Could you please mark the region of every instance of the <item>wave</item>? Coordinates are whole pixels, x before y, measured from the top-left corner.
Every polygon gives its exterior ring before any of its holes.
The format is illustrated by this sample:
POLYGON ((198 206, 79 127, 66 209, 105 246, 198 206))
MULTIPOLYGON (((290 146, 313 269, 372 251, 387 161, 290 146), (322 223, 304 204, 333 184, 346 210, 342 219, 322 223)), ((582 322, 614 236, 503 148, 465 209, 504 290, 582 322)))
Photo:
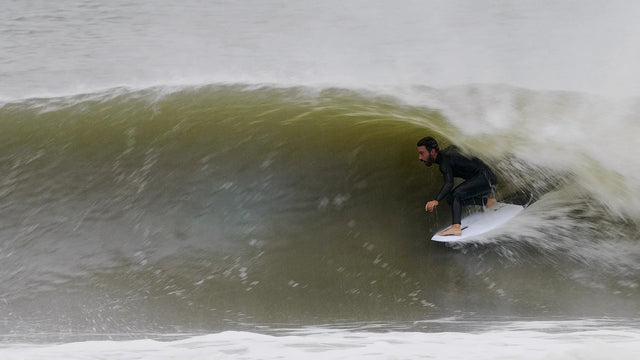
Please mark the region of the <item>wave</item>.
POLYGON ((124 340, 83 341, 61 344, 29 345, 5 345, 0 352, 9 358, 40 359, 44 354, 51 359, 83 359, 88 357, 105 356, 115 359, 127 359, 133 357, 141 359, 160 359, 193 358, 213 355, 221 359, 241 357, 249 359, 312 358, 332 359, 353 358, 385 359, 392 353, 405 359, 423 359, 426 353, 432 358, 467 359, 471 357, 481 359, 493 359, 497 356, 506 359, 530 358, 554 356, 560 358, 598 359, 613 355, 619 359, 633 359, 638 349, 639 334, 637 328, 621 326, 610 326, 606 321, 596 322, 597 328, 569 322, 539 322, 531 321, 525 326, 518 324, 509 324, 489 330, 485 328, 473 333, 452 331, 446 332, 376 331, 329 329, 320 327, 281 331, 264 334, 244 331, 227 331, 214 334, 187 337, 183 334, 171 336, 152 335, 148 340, 124 340), (453 341, 474 345, 453 351, 448 343, 453 341))
POLYGON ((542 93, 501 86, 471 86, 442 89, 411 87, 393 93, 352 89, 213 84, 208 86, 136 90, 120 89, 71 97, 32 99, 4 104, 0 109, 0 219, 2 296, 13 311, 7 320, 13 330, 29 324, 28 319, 47 319, 48 327, 71 323, 81 328, 134 329, 216 328, 231 323, 315 323, 330 320, 401 320, 448 315, 453 312, 531 315, 637 314, 640 245, 637 240, 637 160, 627 150, 636 128, 630 114, 602 99, 593 107, 590 96, 570 93, 542 93), (484 159, 499 175, 498 197, 510 202, 535 202, 508 227, 454 251, 425 241, 426 236, 450 221, 446 205, 434 215, 424 214, 424 203, 437 192, 442 182, 438 170, 425 168, 417 160, 415 142, 426 135, 436 136, 444 146, 453 144, 484 159), (593 108, 614 109, 620 115, 603 125, 593 108), (591 145, 605 139, 607 153, 591 145))

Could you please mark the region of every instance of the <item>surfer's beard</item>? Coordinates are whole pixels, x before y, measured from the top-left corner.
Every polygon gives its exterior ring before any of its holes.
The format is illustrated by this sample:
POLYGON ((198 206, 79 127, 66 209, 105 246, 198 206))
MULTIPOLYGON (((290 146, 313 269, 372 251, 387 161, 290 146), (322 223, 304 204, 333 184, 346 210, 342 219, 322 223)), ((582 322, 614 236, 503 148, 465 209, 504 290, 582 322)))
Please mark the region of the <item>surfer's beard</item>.
POLYGON ((429 157, 427 160, 422 160, 425 165, 425 166, 429 167, 432 166, 432 165, 434 161, 433 157, 430 154, 429 157))

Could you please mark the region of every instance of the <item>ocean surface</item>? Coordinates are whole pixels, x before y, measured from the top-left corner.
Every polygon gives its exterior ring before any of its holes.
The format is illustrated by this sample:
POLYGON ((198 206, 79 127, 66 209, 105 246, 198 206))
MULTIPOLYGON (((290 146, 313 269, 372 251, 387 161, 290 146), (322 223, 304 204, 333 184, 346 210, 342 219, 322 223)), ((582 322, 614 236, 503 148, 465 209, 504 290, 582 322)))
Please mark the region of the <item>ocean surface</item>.
POLYGON ((636 146, 640 135, 639 4, 612 1, 216 1, 0 1, 0 359, 564 359, 640 359, 640 154, 636 146), (497 199, 530 206, 505 226, 464 243, 448 246, 427 240, 450 221, 450 207, 443 203, 434 214, 423 211, 443 183, 437 167, 427 168, 417 159, 416 142, 424 136, 435 136, 443 147, 454 145, 491 165, 498 177, 497 199))

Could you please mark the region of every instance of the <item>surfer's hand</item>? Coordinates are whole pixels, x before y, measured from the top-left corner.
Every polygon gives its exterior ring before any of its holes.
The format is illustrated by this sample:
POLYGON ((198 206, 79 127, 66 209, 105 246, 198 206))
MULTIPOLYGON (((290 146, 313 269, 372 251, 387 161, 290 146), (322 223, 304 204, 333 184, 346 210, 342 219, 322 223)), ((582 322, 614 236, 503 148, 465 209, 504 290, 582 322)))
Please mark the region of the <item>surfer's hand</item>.
POLYGON ((425 208, 426 210, 427 211, 432 212, 434 209, 439 203, 437 200, 432 200, 427 203, 425 208))

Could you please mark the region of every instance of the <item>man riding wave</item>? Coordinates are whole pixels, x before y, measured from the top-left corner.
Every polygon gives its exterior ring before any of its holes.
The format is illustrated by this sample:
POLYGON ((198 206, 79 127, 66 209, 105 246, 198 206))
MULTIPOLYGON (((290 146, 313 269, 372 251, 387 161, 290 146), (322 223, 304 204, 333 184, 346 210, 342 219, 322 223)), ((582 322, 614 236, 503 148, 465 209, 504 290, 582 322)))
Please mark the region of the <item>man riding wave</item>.
POLYGON ((436 234, 443 236, 451 235, 458 236, 462 235, 461 220, 463 206, 474 205, 480 205, 489 208, 497 202, 495 198, 489 196, 493 191, 497 183, 495 175, 487 165, 476 157, 469 158, 455 151, 454 146, 440 151, 437 141, 432 137, 425 137, 416 144, 419 156, 419 160, 429 167, 434 163, 438 164, 444 180, 443 186, 434 200, 429 201, 424 208, 431 213, 446 196, 451 205, 452 211, 452 226, 436 234), (464 178, 466 180, 454 188, 454 177, 464 178))

